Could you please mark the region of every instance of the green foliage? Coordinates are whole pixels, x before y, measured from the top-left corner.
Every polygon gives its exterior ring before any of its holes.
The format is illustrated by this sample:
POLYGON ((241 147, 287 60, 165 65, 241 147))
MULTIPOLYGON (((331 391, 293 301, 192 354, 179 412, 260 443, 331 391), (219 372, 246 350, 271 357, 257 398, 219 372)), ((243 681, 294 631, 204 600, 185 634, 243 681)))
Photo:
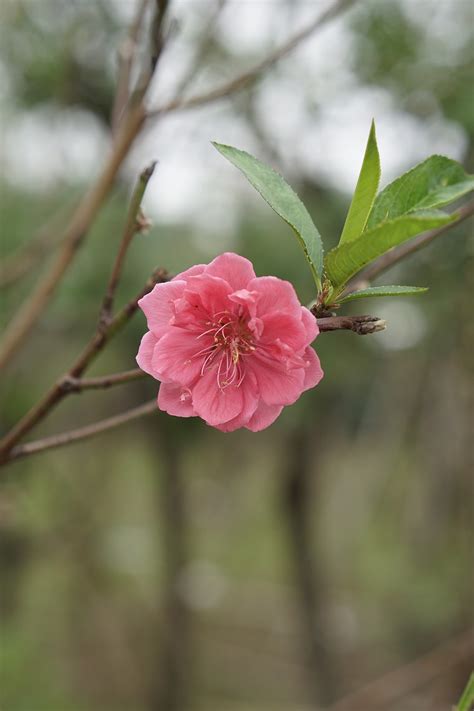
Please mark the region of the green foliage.
POLYGON ((374 229, 364 232, 357 240, 340 245, 327 254, 325 260, 326 273, 337 294, 341 292, 348 280, 369 263, 389 250, 421 232, 447 224, 455 219, 457 215, 448 215, 440 211, 422 211, 405 215, 383 223, 374 229))
MULTIPOLYGON (((375 126, 372 122, 361 171, 338 246, 329 252, 324 259, 324 272, 330 283, 328 301, 335 302, 349 280, 368 264, 388 251, 420 233, 442 226, 456 220, 456 214, 450 215, 436 209, 458 199, 474 189, 474 177, 467 174, 459 163, 446 157, 434 155, 412 169, 390 184, 375 198, 380 178, 380 162, 376 139, 375 126)), ((320 292, 323 267, 323 248, 321 238, 307 210, 299 198, 280 175, 246 152, 230 146, 214 143, 217 150, 240 170, 278 215, 292 227, 303 249, 320 292)), ((378 287, 359 291, 346 297, 342 302, 371 296, 420 294, 424 289, 413 287, 378 287)))
POLYGON ((390 296, 406 296, 424 293, 428 291, 428 288, 422 287, 390 285, 391 286, 381 286, 371 287, 347 294, 344 298, 340 299, 339 303, 344 303, 362 298, 390 296))
POLYGON ((294 231, 303 249, 318 288, 320 288, 323 265, 323 249, 321 237, 306 208, 293 190, 277 172, 246 152, 232 147, 213 142, 217 150, 240 170, 252 185, 270 206, 294 231))
POLYGON ((459 163, 443 156, 433 155, 388 185, 377 197, 368 221, 367 228, 370 229, 382 223, 415 211, 437 208, 448 204, 460 198, 474 189, 474 176, 468 175, 459 163))
POLYGON ((381 174, 379 153, 376 140, 375 125, 373 120, 371 127, 361 170, 340 240, 340 244, 352 241, 358 238, 364 230, 371 211, 378 188, 381 174))

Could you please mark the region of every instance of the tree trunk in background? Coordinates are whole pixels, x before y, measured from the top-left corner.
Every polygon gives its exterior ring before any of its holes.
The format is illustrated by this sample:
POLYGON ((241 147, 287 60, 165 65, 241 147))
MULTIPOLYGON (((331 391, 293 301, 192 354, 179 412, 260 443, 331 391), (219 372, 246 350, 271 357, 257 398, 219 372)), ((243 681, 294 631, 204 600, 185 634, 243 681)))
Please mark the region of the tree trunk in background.
POLYGON ((336 669, 327 633, 327 623, 324 617, 325 604, 324 575, 318 555, 313 549, 312 520, 314 513, 313 502, 315 498, 314 484, 318 482, 314 473, 317 468, 314 449, 311 445, 314 434, 304 425, 293 432, 288 440, 286 469, 284 473, 283 490, 283 504, 287 520, 289 540, 289 550, 299 601, 301 636, 306 665, 308 669, 308 687, 313 707, 319 709, 321 704, 330 703, 338 694, 336 682, 336 669))
POLYGON ((183 478, 180 463, 178 439, 174 430, 165 423, 163 418, 161 425, 161 434, 159 452, 163 475, 156 480, 159 488, 159 522, 164 565, 164 588, 163 604, 157 654, 156 673, 153 685, 151 704, 152 711, 182 711, 189 707, 191 682, 190 613, 179 593, 178 580, 188 559, 188 522, 183 478))

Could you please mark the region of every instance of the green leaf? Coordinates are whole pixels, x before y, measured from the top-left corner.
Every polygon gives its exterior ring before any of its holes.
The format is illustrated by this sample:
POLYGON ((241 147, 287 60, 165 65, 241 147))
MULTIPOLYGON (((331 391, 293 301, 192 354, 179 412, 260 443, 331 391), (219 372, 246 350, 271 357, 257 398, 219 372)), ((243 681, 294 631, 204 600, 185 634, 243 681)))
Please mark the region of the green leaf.
POLYGON ((457 707, 457 711, 470 711, 474 706, 474 673, 472 673, 465 688, 461 698, 457 707))
POLYGON ((376 199, 367 224, 367 229, 371 229, 384 222, 415 211, 437 208, 451 203, 474 189, 474 176, 467 174, 459 163, 443 156, 434 155, 418 165, 391 183, 380 193, 376 199))
POLYGON ((334 288, 337 296, 348 280, 370 262, 394 247, 414 236, 427 230, 441 226, 456 219, 456 214, 448 215, 440 211, 428 211, 405 215, 384 223, 373 229, 365 232, 356 240, 337 246, 326 255, 325 262, 326 273, 334 288))
POLYGON ((339 244, 351 241, 358 238, 362 233, 365 227, 371 211, 377 191, 381 174, 379 153, 376 140, 375 125, 373 120, 371 127, 360 173, 352 201, 348 213, 342 233, 339 244))
POLYGON ((294 191, 279 174, 248 153, 233 147, 213 142, 217 150, 240 170, 275 212, 292 228, 301 244, 317 285, 320 290, 323 265, 323 247, 321 237, 306 208, 294 191))
POLYGON ((362 298, 393 296, 407 296, 424 293, 428 291, 428 288, 424 287, 404 286, 381 286, 371 287, 347 294, 347 295, 338 302, 341 304, 362 298))

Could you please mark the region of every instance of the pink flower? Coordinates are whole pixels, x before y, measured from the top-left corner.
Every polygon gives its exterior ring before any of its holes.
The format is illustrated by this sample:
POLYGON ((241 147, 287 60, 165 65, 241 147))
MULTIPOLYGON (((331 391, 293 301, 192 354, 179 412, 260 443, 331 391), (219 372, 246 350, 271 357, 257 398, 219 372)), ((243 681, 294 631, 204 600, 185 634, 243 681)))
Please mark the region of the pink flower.
POLYGON ((161 382, 158 398, 158 407, 172 415, 184 417, 199 416, 210 425, 227 432, 243 427, 255 432, 266 428, 278 417, 284 406, 294 403, 304 391, 317 385, 323 375, 317 355, 309 345, 319 333, 316 321, 308 309, 301 305, 291 284, 272 276, 256 277, 251 262, 233 253, 224 253, 207 265, 197 265, 179 274, 167 283, 156 285, 153 290, 138 302, 146 317, 149 330, 142 339, 137 357, 139 367, 161 382))

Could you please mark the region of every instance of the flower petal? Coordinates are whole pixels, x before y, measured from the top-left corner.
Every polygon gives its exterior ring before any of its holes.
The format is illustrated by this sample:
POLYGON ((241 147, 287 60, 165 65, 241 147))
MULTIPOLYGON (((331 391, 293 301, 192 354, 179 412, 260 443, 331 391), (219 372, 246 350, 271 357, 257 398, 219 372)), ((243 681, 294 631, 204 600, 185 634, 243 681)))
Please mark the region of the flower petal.
POLYGON ((259 392, 264 402, 268 405, 286 405, 294 403, 299 397, 303 391, 305 374, 304 368, 288 368, 285 363, 259 353, 257 348, 253 357, 248 359, 246 367, 253 372, 256 378, 259 392))
POLYGON ((158 340, 152 332, 148 331, 143 337, 140 344, 138 353, 136 357, 136 361, 139 367, 145 372, 155 377, 157 376, 152 365, 152 360, 154 349, 158 340))
POLYGON ((194 333, 178 328, 171 327, 168 331, 158 342, 154 350, 152 361, 152 366, 156 375, 160 380, 171 381, 184 385, 189 385, 199 374, 205 357, 195 355, 209 344, 209 338, 198 342, 194 333))
POLYGON ((307 342, 308 344, 315 340, 315 339, 319 333, 319 330, 316 319, 313 315, 310 310, 303 306, 301 307, 302 311, 302 322, 305 327, 307 334, 307 342))
POLYGON ((174 314, 172 307, 173 303, 182 296, 186 283, 182 279, 161 284, 157 284, 150 293, 147 294, 138 301, 138 304, 144 313, 147 319, 148 328, 159 338, 166 333, 173 318, 174 314))
POLYGON ((236 417, 221 425, 214 425, 220 430, 226 432, 230 432, 240 428, 246 426, 250 419, 253 415, 258 406, 259 400, 256 388, 256 380, 252 373, 249 372, 240 386, 243 398, 242 408, 240 412, 236 417))
POLYGON ((234 386, 230 386, 220 390, 217 384, 216 374, 214 370, 208 370, 204 375, 199 378, 192 391, 194 408, 198 415, 209 424, 214 426, 220 425, 233 419, 243 410, 244 402, 241 388, 234 386))
POLYGON ((206 274, 220 277, 229 283, 233 290, 237 290, 246 288, 249 281, 255 278, 255 273, 251 262, 247 259, 241 256, 231 252, 227 252, 220 255, 213 260, 206 269, 206 274))
POLYGON ((204 274, 190 277, 183 292, 183 298, 175 303, 175 313, 173 323, 184 328, 190 328, 194 330, 201 329, 209 319, 213 319, 215 314, 225 312, 232 311, 238 307, 227 299, 232 292, 232 290, 228 283, 223 279, 203 273, 204 274))
POLYGON ((282 312, 272 312, 261 316, 261 320, 263 324, 263 331, 260 337, 261 344, 272 344, 279 340, 286 344, 294 351, 300 351, 307 346, 308 342, 307 331, 302 321, 291 314, 282 312))
POLYGON ((166 412, 171 415, 183 417, 190 417, 196 415, 192 403, 192 398, 191 391, 187 388, 175 383, 161 383, 158 395, 158 408, 166 412))
POLYGON ((316 386, 323 377, 324 373, 321 367, 319 358, 312 347, 308 346, 306 349, 303 357, 307 362, 307 366, 305 370, 305 377, 303 385, 304 390, 307 390, 316 386))
POLYGON ((299 319, 301 316, 301 306, 293 286, 288 282, 272 276, 266 276, 264 277, 258 277, 249 282, 247 289, 256 291, 260 294, 260 298, 257 304, 257 315, 268 313, 275 311, 282 311, 291 313, 299 319))
POLYGON ((200 274, 205 271, 207 265, 202 264, 198 264, 191 267, 181 272, 174 277, 171 281, 182 280, 187 281, 191 276, 195 276, 200 274))
POLYGON ((254 432, 260 431, 271 425, 278 417, 283 409, 283 406, 275 405, 267 405, 261 400, 255 412, 248 422, 245 426, 248 429, 254 432))

